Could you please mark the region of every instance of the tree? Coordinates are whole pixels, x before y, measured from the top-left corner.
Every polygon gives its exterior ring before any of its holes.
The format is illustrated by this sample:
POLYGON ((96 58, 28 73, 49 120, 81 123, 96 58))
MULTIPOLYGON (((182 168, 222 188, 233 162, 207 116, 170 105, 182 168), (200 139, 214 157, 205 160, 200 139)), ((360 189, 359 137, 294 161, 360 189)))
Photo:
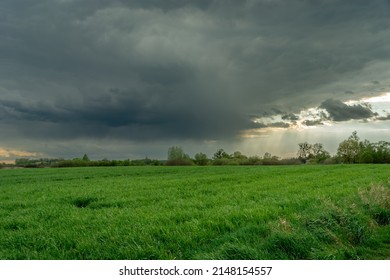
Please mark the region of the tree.
POLYGON ((213 160, 222 159, 230 159, 229 153, 228 155, 224 150, 225 149, 220 149, 216 151, 213 156, 213 160))
POLYGON ((248 159, 247 158, 247 156, 243 154, 239 151, 235 151, 231 157, 234 159, 236 159, 240 161, 248 159))
POLYGON ((184 153, 183 148, 178 146, 173 146, 168 149, 168 159, 166 163, 166 165, 191 165, 195 164, 193 162, 188 155, 184 153))
POLYGON ((261 164, 266 165, 278 165, 281 158, 268 152, 265 152, 261 161, 261 164))
POLYGON ((359 143, 359 138, 356 131, 354 131, 348 139, 341 142, 337 150, 337 155, 341 160, 344 163, 354 163, 358 162, 358 158, 362 147, 360 141, 359 143))
POLYGON ((272 157, 271 153, 267 152, 266 151, 263 157, 264 160, 271 160, 272 158, 272 157))
POLYGON ((178 146, 173 146, 168 149, 168 160, 178 160, 186 158, 182 147, 178 146))
POLYGON ((373 143, 372 145, 374 152, 373 156, 374 158, 374 163, 390 163, 390 142, 382 141, 377 142, 379 143, 373 143))
POLYGON ((198 153, 196 154, 195 155, 195 163, 198 165, 207 165, 209 161, 209 160, 206 154, 202 153, 198 153))
POLYGON ((84 161, 90 161, 89 156, 88 158, 87 154, 84 154, 83 158, 81 159, 84 161))
POLYGON ((367 140, 363 141, 365 142, 360 142, 360 150, 358 159, 359 163, 390 163, 390 144, 389 142, 381 141, 377 143, 371 143, 367 140))
POLYGON ((331 157, 329 152, 325 150, 322 144, 320 143, 314 143, 316 144, 312 145, 312 155, 314 159, 318 162, 322 162, 331 157))
POLYGON ((301 143, 297 144, 299 145, 298 155, 297 153, 299 159, 301 159, 304 163, 313 156, 312 151, 312 145, 307 142, 303 142, 305 143, 301 143))
POLYGON ((324 149, 323 144, 320 143, 310 144, 307 142, 303 142, 305 143, 299 143, 298 158, 305 163, 308 160, 313 160, 313 159, 317 162, 322 162, 326 159, 330 157, 330 153, 324 149))

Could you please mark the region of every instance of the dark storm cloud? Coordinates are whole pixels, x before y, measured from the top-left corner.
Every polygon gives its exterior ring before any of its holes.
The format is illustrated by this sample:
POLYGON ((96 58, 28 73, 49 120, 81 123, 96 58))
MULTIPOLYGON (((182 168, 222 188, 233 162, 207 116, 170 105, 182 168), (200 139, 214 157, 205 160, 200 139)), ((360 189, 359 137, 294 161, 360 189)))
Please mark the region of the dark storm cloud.
POLYGON ((312 126, 323 125, 323 124, 322 120, 307 120, 302 123, 307 126, 312 126))
POLYGON ((360 104, 352 105, 347 105, 339 100, 329 99, 321 103, 320 108, 325 109, 329 114, 331 120, 338 121, 345 121, 353 119, 366 119, 375 116, 375 114, 369 107, 360 104))
MULTIPOLYGON (((366 68, 389 62, 390 25, 388 20, 389 2, 384 0, 364 1, 304 1, 292 0, 198 1, 168 0, 164 1, 52 0, 2 0, 0 6, 0 125, 14 123, 15 135, 27 135, 34 138, 111 137, 141 141, 153 139, 231 139, 246 129, 252 128, 251 116, 269 116, 283 114, 283 120, 295 121, 297 116, 289 112, 296 112, 308 106, 318 106, 322 100, 334 97, 327 88, 342 82, 345 88, 337 91, 362 96, 362 89, 350 78, 359 74, 371 88, 389 83, 382 76, 369 74, 366 68)), ((344 105, 335 99, 321 104, 336 121, 373 116, 366 107, 344 105)), ((287 123, 281 122, 272 127, 286 127, 287 123)))
POLYGON ((268 124, 268 127, 277 128, 286 128, 290 127, 290 124, 289 123, 281 122, 276 122, 274 123, 268 124))
POLYGON ((230 127, 220 125, 220 118, 224 118, 226 122, 235 127, 251 128, 251 122, 234 115, 228 116, 214 107, 210 108, 206 102, 202 104, 193 102, 194 107, 190 111, 187 101, 176 98, 172 103, 164 102, 164 97, 169 98, 169 95, 162 97, 157 94, 153 95, 136 92, 123 92, 118 89, 110 89, 106 95, 91 96, 84 102, 78 105, 60 104, 50 105, 43 102, 27 104, 14 101, 0 100, 0 116, 3 121, 14 122, 20 129, 23 136, 42 138, 47 137, 69 139, 73 137, 95 137, 126 138, 136 140, 151 140, 171 138, 186 139, 204 139, 210 137, 231 136, 230 127), (209 119, 208 110, 213 110, 213 118, 209 119), (201 126, 200 123, 207 123, 206 127, 201 126))
POLYGON ((299 120, 299 117, 297 115, 290 113, 291 114, 286 114, 282 116, 282 119, 285 120, 289 120, 294 121, 299 120))
POLYGON ((259 129, 264 128, 286 128, 290 127, 290 125, 289 123, 281 122, 276 122, 270 123, 264 124, 266 123, 262 123, 258 122, 260 123, 253 123, 251 128, 259 129))
POLYGON ((375 120, 386 121, 386 120, 390 120, 390 115, 388 112, 387 116, 379 116, 375 118, 375 120))

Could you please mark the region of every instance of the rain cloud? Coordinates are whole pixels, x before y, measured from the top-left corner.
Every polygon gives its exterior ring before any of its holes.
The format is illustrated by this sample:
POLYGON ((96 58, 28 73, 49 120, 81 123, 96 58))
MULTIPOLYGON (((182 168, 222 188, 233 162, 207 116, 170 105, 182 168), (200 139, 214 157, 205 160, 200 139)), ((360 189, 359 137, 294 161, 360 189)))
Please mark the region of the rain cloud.
POLYGON ((373 113, 369 108, 359 105, 346 105, 340 101, 346 95, 364 97, 390 83, 390 29, 388 17, 390 5, 386 0, 357 1, 246 0, 242 1, 202 0, 133 1, 115 0, 45 0, 27 1, 3 0, 0 4, 0 130, 7 132, 2 144, 10 146, 16 139, 24 138, 31 142, 77 139, 92 140, 107 138, 142 143, 153 141, 199 141, 236 139, 242 131, 253 128, 252 117, 283 112, 283 122, 274 122, 273 127, 290 127, 288 121, 298 121, 297 113, 306 108, 319 106, 327 111, 334 121, 373 117, 373 113))

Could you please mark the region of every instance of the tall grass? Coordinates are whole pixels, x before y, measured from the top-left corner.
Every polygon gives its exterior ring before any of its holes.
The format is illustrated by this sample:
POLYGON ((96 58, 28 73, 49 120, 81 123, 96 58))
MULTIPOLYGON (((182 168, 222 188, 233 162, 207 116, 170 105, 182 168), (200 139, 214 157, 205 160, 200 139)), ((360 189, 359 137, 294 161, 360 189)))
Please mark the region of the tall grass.
POLYGON ((0 170, 0 259, 378 259, 390 257, 390 205, 389 167, 385 165, 338 165, 334 166, 256 166, 158 167, 126 167, 17 170, 0 170))

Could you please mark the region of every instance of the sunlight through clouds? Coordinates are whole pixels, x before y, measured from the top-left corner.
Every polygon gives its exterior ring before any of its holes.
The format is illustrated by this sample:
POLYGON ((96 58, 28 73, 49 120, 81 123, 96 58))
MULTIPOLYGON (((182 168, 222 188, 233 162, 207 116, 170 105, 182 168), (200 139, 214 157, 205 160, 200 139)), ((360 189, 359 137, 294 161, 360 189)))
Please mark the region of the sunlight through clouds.
POLYGON ((0 161, 6 159, 18 157, 36 157, 40 155, 39 153, 13 149, 9 149, 2 147, 0 147, 0 161))

